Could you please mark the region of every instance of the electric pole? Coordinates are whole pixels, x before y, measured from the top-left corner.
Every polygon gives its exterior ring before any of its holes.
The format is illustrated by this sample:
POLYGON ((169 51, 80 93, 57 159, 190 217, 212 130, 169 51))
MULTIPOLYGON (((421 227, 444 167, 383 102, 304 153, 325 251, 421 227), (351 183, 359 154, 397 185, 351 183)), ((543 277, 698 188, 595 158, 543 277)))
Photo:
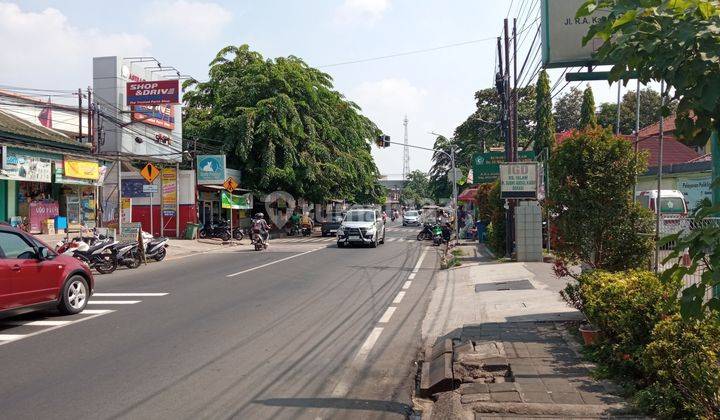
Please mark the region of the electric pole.
POLYGON ((409 143, 408 128, 408 119, 406 114, 403 121, 404 127, 404 137, 403 160, 403 180, 406 181, 410 171, 409 143))

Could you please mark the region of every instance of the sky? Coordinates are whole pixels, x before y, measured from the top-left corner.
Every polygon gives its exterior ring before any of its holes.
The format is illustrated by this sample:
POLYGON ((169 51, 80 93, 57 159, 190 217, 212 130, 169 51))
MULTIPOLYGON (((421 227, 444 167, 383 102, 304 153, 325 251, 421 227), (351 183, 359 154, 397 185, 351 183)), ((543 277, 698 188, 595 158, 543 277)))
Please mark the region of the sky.
MULTIPOLYGON (((500 35, 503 18, 517 16, 520 29, 527 28, 527 41, 521 33, 521 57, 529 46, 538 22, 539 0, 283 0, 240 0, 236 1, 172 0, 117 1, 45 0, 0 1, 0 38, 4 41, 0 54, 0 85, 49 89, 70 89, 85 88, 92 84, 92 57, 108 55, 129 56, 151 56, 200 80, 207 79, 208 64, 219 50, 225 46, 246 44, 266 57, 294 55, 303 58, 310 66, 319 67, 333 77, 336 89, 358 105, 394 141, 403 142, 403 118, 408 115, 409 144, 432 148, 434 132, 447 136, 474 111, 474 91, 493 86, 496 50, 495 37, 500 35), (365 60, 401 54, 392 58, 365 60), (404 54, 419 50, 432 50, 420 53, 404 54)), ((397 179, 402 172, 402 147, 392 146, 383 150, 374 149, 373 154, 381 173, 397 179)), ((432 152, 410 149, 410 169, 426 171, 431 167, 432 152)), ((592 82, 596 102, 613 101, 618 92, 606 82, 592 82)), ((558 69, 550 72, 551 84, 561 75, 558 69)), ((532 56, 527 68, 534 68, 532 56)))

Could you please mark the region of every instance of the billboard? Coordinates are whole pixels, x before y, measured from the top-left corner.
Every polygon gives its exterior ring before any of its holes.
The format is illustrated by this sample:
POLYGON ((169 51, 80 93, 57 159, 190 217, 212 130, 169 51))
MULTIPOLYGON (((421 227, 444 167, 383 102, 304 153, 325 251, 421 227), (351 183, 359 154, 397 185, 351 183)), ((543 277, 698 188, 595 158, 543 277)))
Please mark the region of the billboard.
MULTIPOLYGON (((485 153, 478 153, 473 156, 473 163, 472 172, 473 176, 472 183, 476 184, 483 183, 494 182, 500 175, 500 164, 505 162, 505 152, 487 152, 485 153)), ((520 151, 518 154, 518 158, 521 162, 534 160, 535 156, 533 151, 520 151)))
POLYGON ((583 66, 595 64, 592 54, 603 45, 602 39, 593 39, 583 47, 582 40, 587 34, 591 26, 607 18, 608 11, 596 10, 591 16, 580 18, 575 17, 577 12, 586 0, 542 0, 541 9, 542 51, 543 65, 548 68, 583 66))
POLYGON ((500 165, 501 194, 501 198, 506 199, 515 199, 519 198, 532 199, 537 198, 539 186, 539 165, 535 162, 523 162, 521 163, 505 163, 500 165))
POLYGON ((126 98, 128 106, 147 105, 175 104, 179 103, 179 80, 158 80, 156 81, 131 81, 126 83, 126 98))
POLYGON ((222 185, 226 180, 226 164, 225 155, 199 155, 197 158, 197 185, 222 185))

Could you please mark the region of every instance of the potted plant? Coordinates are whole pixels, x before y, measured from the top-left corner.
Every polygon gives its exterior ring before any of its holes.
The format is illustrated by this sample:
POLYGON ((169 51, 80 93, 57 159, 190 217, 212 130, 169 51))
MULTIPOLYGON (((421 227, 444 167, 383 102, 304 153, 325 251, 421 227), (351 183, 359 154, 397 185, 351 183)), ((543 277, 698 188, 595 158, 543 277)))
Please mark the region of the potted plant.
POLYGON ((582 325, 578 328, 581 334, 585 345, 587 346, 594 345, 599 343, 600 330, 596 327, 591 324, 587 323, 582 325))

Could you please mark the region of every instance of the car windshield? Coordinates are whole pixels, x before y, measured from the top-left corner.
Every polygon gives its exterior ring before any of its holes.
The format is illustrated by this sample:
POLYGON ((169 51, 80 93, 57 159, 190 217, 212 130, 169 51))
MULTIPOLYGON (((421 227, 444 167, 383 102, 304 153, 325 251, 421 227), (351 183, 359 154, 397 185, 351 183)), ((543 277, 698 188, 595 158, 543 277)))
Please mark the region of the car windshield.
POLYGON ((354 222, 371 222, 375 221, 374 211, 352 211, 348 212, 345 218, 345 221, 354 222))
POLYGON ((407 216, 415 217, 418 216, 418 212, 416 211, 409 211, 404 214, 407 216))
POLYGON ((661 197, 660 201, 661 205, 660 207, 662 213, 669 213, 673 214, 675 213, 680 214, 685 212, 684 203, 683 198, 675 197, 671 197, 665 198, 661 197))

